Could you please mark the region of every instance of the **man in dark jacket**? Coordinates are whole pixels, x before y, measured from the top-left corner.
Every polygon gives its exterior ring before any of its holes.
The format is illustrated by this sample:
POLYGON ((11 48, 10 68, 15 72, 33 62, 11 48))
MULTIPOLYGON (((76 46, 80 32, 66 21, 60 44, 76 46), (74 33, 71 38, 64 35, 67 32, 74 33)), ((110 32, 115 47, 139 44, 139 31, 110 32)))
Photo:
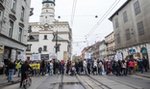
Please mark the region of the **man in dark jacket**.
POLYGON ((28 61, 25 61, 23 65, 21 67, 21 76, 20 87, 22 87, 22 84, 24 80, 28 77, 28 73, 31 69, 32 71, 32 69, 29 64, 28 61))
POLYGON ((144 56, 143 59, 143 66, 146 73, 148 70, 148 64, 149 66, 148 58, 147 60, 144 56))

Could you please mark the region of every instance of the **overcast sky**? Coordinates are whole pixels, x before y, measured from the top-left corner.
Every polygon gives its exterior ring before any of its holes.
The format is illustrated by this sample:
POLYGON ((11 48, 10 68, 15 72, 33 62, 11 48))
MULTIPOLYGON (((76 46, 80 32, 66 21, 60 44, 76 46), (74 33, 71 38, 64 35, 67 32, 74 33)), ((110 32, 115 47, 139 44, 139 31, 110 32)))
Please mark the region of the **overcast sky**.
MULTIPOLYGON (((57 17, 60 16, 62 17, 58 20, 64 21, 68 21, 69 22, 72 29, 73 35, 73 54, 80 54, 80 52, 85 46, 90 45, 96 42, 96 41, 100 41, 104 39, 104 37, 113 31, 112 23, 107 19, 127 0, 120 0, 120 2, 119 3, 103 21, 98 25, 96 25, 97 23, 102 17, 114 2, 119 0, 77 0, 75 15, 74 18, 72 26, 71 24, 71 20, 73 1, 75 0, 54 0, 56 1, 55 12, 55 18, 58 19, 57 17), (81 41, 85 41, 85 39, 87 36, 87 40, 86 43, 85 43, 81 41), (93 29, 94 25, 98 26, 97 27, 93 29), (98 16, 98 18, 95 18, 95 16, 98 16)), ((42 5, 42 0, 31 0, 31 7, 35 8, 34 9, 34 15, 30 17, 30 22, 38 22, 41 11, 42 5)))

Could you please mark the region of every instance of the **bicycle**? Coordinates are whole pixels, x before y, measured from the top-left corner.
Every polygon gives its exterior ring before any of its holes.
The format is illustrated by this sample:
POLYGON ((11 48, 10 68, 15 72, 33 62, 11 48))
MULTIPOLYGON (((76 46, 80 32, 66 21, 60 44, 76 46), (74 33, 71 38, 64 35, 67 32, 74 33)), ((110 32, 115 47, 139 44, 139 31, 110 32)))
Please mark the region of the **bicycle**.
POLYGON ((30 76, 26 76, 28 77, 22 81, 24 82, 22 84, 24 89, 27 89, 30 85, 31 87, 32 81, 32 80, 30 76))

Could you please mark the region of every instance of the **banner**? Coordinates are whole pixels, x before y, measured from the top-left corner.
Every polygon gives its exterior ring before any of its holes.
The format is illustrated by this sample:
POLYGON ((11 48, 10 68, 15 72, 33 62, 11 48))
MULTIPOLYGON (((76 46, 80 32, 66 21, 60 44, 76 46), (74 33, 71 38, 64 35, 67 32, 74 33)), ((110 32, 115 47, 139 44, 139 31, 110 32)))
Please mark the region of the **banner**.
POLYGON ((118 61, 119 60, 123 60, 123 56, 121 52, 117 52, 115 56, 115 60, 118 61))
POLYGON ((32 54, 31 60, 32 58, 33 62, 35 60, 41 60, 41 54, 37 53, 38 54, 32 54))
POLYGON ((41 54, 41 60, 49 60, 49 54, 41 54))
POLYGON ((24 52, 21 52, 17 57, 17 59, 22 59, 20 60, 25 61, 26 59, 26 54, 25 56, 24 52))
POLYGON ((54 53, 50 53, 49 56, 50 59, 56 59, 57 57, 58 56, 54 53))

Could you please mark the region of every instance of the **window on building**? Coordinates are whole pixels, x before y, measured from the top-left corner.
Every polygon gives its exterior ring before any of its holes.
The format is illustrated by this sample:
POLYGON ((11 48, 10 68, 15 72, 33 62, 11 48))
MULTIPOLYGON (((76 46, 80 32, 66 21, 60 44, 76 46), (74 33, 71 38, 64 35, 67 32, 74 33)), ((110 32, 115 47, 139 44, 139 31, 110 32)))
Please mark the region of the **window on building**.
POLYGON ((124 13, 123 11, 123 16, 124 22, 125 24, 128 20, 127 14, 126 10, 124 13))
POLYGON ((47 40, 47 35, 44 35, 44 40, 47 40))
POLYGON ((19 34, 18 39, 21 43, 22 37, 22 28, 19 28, 19 33, 18 36, 19 34))
POLYGON ((23 21, 24 21, 24 17, 25 11, 24 7, 22 7, 21 12, 21 16, 20 20, 23 21))
POLYGON ((5 0, 0 0, 1 3, 5 2, 3 1, 5 0))
POLYGON ((137 23, 138 34, 140 35, 144 35, 144 26, 142 21, 137 23))
POLYGON ((32 31, 32 27, 30 25, 28 28, 28 33, 31 33, 32 31))
POLYGON ((26 51, 31 51, 31 48, 32 44, 27 44, 27 48, 26 51))
POLYGON ((0 21, 2 21, 2 11, 0 9, 0 21))
POLYGON ((116 36, 117 43, 120 43, 120 35, 119 32, 116 36))
POLYGON ((138 15, 141 11, 139 1, 138 0, 134 3, 134 7, 135 15, 138 15))
POLYGON ((15 13, 16 9, 17 0, 12 0, 11 10, 12 9, 15 13))
POLYGON ((118 18, 116 18, 115 21, 115 27, 118 28, 119 27, 118 18))
POLYGON ((9 33, 9 37, 12 37, 13 36, 13 32, 14 22, 10 20, 10 24, 9 33))
POLYGON ((44 17, 47 19, 47 16, 44 17))
POLYGON ((128 29, 124 30, 126 31, 126 40, 127 40, 131 39, 130 30, 128 29))
POLYGON ((43 46, 43 51, 47 51, 47 46, 43 46))

